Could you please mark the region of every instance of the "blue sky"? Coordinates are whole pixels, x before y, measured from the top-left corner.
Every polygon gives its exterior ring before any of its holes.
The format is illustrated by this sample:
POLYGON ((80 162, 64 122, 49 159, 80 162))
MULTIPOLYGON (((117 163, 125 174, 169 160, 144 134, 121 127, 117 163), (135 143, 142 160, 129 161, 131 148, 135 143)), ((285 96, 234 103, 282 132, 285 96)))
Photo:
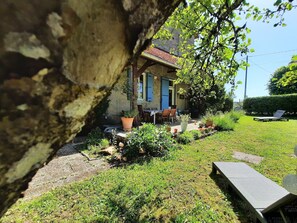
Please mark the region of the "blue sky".
MULTIPOLYGON (((252 48, 256 51, 249 54, 249 62, 247 84, 247 97, 265 96, 268 95, 267 84, 272 73, 278 68, 282 66, 286 66, 290 61, 293 54, 297 54, 297 9, 285 13, 285 19, 286 27, 272 27, 276 20, 272 20, 270 23, 256 22, 249 20, 247 22, 247 26, 252 30, 248 37, 252 39, 251 49, 252 48)), ((236 81, 242 81, 235 92, 235 101, 243 100, 244 96, 244 87, 245 71, 240 69, 236 78, 236 81)), ((271 8, 273 4, 274 0, 251 0, 250 3, 256 5, 260 8, 267 7, 271 8)))

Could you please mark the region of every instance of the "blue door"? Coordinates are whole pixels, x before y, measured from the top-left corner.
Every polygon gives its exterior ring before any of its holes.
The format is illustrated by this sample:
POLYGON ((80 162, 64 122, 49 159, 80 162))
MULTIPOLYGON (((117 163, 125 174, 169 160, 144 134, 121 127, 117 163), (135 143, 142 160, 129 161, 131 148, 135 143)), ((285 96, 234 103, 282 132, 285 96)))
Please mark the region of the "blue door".
POLYGON ((169 80, 167 79, 162 78, 161 87, 161 107, 162 111, 164 109, 168 109, 169 105, 169 80))

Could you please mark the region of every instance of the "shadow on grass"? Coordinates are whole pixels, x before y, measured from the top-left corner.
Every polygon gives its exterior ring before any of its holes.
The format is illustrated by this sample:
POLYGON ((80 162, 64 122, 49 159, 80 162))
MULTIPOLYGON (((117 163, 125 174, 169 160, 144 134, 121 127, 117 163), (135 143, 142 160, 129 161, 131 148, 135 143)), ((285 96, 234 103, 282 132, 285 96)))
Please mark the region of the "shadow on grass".
POLYGON ((224 178, 224 177, 219 174, 211 173, 209 176, 211 177, 224 194, 233 207, 234 212, 238 217, 239 221, 243 223, 253 222, 256 220, 254 216, 252 211, 249 208, 248 204, 238 196, 235 191, 231 188, 227 181, 224 178))

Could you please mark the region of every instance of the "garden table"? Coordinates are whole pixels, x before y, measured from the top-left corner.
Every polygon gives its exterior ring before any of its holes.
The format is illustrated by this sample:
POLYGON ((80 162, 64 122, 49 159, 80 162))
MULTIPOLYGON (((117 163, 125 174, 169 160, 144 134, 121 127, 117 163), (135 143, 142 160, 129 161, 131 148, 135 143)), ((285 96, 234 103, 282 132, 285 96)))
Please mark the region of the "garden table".
POLYGON ((162 113, 162 110, 144 110, 144 112, 146 112, 150 114, 150 116, 153 116, 153 122, 155 125, 156 121, 156 114, 158 113, 162 113))

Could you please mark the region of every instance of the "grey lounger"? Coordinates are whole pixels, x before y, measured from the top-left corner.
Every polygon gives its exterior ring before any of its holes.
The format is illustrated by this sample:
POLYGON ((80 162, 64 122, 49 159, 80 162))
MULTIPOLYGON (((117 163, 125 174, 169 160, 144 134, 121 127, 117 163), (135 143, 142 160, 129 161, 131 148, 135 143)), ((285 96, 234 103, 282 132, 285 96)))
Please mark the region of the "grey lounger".
POLYGON ((244 163, 240 162, 213 162, 213 173, 220 172, 227 180, 229 184, 239 195, 243 200, 247 202, 252 210, 253 210, 258 221, 265 223, 270 222, 284 222, 288 223, 297 222, 297 196, 290 193, 282 187, 275 183, 244 163))
POLYGON ((289 119, 282 117, 285 112, 285 110, 277 110, 273 115, 272 117, 254 117, 253 120, 262 121, 269 121, 284 120, 288 121, 289 119))

